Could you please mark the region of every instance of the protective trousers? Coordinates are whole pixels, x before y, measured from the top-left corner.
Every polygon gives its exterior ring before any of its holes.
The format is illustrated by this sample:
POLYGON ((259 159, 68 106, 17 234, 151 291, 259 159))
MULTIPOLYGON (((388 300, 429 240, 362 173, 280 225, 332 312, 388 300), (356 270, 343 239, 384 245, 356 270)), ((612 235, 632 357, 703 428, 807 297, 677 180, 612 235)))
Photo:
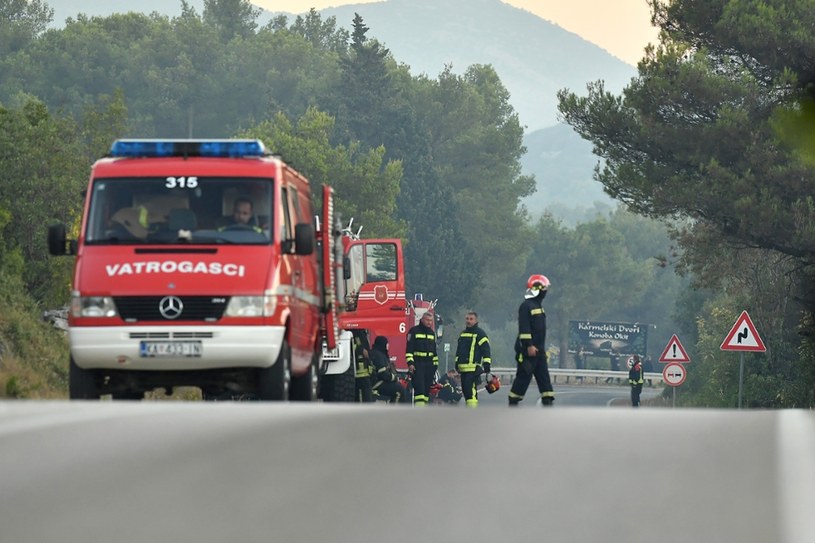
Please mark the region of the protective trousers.
POLYGON ((543 407, 551 405, 554 400, 554 393, 550 378, 545 352, 539 351, 536 356, 531 357, 523 353, 518 354, 518 367, 516 372, 516 376, 509 393, 509 406, 517 405, 524 397, 533 376, 534 376, 538 386, 543 407))
POLYGON ((373 402, 371 377, 366 375, 362 377, 356 377, 355 382, 355 402, 373 402))
POLYGON ((478 377, 476 372, 465 372, 460 374, 461 376, 461 382, 462 392, 465 399, 465 405, 468 407, 478 407, 477 389, 478 377))
POLYGON ((390 382, 380 382, 375 385, 374 389, 379 398, 383 399, 387 399, 389 403, 397 403, 404 401, 405 391, 398 381, 392 381, 390 382))
POLYGON ((640 396, 643 386, 642 382, 637 384, 631 384, 631 398, 632 406, 638 407, 640 403, 640 396))
POLYGON ((435 366, 430 358, 426 360, 414 360, 415 373, 412 378, 414 394, 414 404, 418 406, 426 406, 429 401, 430 388, 434 378, 435 366))

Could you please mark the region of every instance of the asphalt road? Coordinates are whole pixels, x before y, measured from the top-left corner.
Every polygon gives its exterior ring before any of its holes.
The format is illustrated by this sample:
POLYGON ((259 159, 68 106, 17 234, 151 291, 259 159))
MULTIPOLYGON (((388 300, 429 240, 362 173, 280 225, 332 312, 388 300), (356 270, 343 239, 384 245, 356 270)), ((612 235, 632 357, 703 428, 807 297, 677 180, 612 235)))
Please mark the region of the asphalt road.
POLYGON ((812 412, 589 408, 515 409, 415 408, 383 405, 139 402, 0 402, 0 540, 7 542, 75 542, 216 541, 265 542, 366 541, 413 542, 417 540, 480 541, 726 542, 812 542, 810 516, 815 504, 815 416, 812 412))
MULTIPOLYGON (((555 384, 554 388, 555 396, 555 405, 559 407, 596 406, 623 405, 630 407, 630 388, 626 386, 617 386, 569 385, 555 384)), ((483 388, 478 392, 479 407, 498 407, 507 408, 510 385, 505 383, 498 391, 490 395, 483 388)), ((539 393, 534 379, 519 407, 532 407, 540 410, 539 393)), ((662 388, 644 387, 641 396, 641 401, 659 396, 662 392, 662 388)))

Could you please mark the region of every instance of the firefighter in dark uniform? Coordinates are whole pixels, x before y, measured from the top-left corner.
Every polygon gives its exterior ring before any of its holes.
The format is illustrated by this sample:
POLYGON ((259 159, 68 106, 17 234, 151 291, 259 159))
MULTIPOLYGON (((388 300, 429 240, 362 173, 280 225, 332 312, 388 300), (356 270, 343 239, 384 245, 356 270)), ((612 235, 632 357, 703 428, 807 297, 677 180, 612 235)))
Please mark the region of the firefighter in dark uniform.
POLYGON ((372 394, 372 384, 373 369, 370 358, 370 347, 367 332, 367 330, 352 330, 355 365, 355 401, 360 402, 374 402, 372 394))
POLYGON ((519 332, 515 346, 516 358, 518 365, 515 379, 509 393, 509 406, 517 406, 524 396, 534 375, 539 390, 542 406, 551 406, 554 400, 554 393, 550 378, 545 348, 546 330, 546 317, 542 304, 550 285, 548 278, 542 275, 537 274, 529 277, 524 301, 519 308, 518 324, 519 332))
POLYGON ((634 354, 630 366, 628 379, 631 387, 631 399, 633 407, 638 407, 640 403, 640 395, 643 387, 644 379, 644 372, 639 355, 634 354))
POLYGON ((466 326, 459 336, 455 359, 456 368, 461 377, 461 385, 466 407, 477 407, 478 403, 477 392, 477 384, 482 373, 490 373, 491 365, 491 355, 489 339, 484 331, 478 325, 478 318, 477 313, 471 311, 466 314, 465 319, 466 326))
POLYGON ((388 339, 384 336, 377 336, 374 341, 371 353, 371 360, 373 364, 375 373, 375 383, 373 386, 373 391, 374 397, 385 399, 390 403, 398 403, 405 397, 405 391, 399 381, 399 376, 393 367, 390 362, 390 356, 388 352, 388 339))
POLYGON ((415 406, 425 406, 429 401, 430 390, 438 364, 435 333, 432 327, 435 319, 431 313, 427 312, 422 315, 419 323, 408 331, 407 337, 406 360, 409 372, 412 376, 415 406))

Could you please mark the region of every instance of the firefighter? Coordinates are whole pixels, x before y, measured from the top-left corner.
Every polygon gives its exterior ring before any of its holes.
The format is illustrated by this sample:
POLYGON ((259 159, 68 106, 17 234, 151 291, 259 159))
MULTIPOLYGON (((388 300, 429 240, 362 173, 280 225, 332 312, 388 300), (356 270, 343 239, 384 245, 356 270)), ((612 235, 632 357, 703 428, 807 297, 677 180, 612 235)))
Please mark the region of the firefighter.
POLYGON ((639 355, 635 354, 630 367, 628 379, 631 387, 631 401, 633 407, 638 407, 640 403, 640 395, 643 387, 644 379, 644 374, 643 369, 639 355))
POLYGON ((529 276, 524 302, 519 307, 518 325, 519 331, 515 345, 516 359, 518 363, 515 379, 509 393, 509 406, 517 406, 524 396, 534 375, 539 390, 542 406, 546 407, 551 406, 554 400, 554 393, 550 378, 545 348, 546 330, 546 316, 542 304, 550 285, 548 278, 539 274, 529 276))
POLYGON ((373 393, 374 397, 385 399, 390 403, 399 403, 405 396, 405 391, 399 381, 398 375, 394 368, 390 362, 390 356, 388 352, 388 342, 386 336, 377 336, 374 341, 371 353, 371 359, 374 367, 376 383, 373 386, 373 393))
POLYGON ((438 366, 438 357, 436 349, 435 333, 432 327, 435 319, 431 313, 427 312, 422 315, 419 323, 408 331, 407 337, 406 360, 409 372, 412 378, 414 395, 414 403, 418 406, 425 406, 429 401, 430 388, 433 382, 435 372, 438 366))
POLYGON ((357 329, 352 331, 355 363, 355 401, 360 402, 374 402, 372 394, 372 380, 373 370, 370 357, 370 346, 366 330, 361 330, 357 329))
POLYGON ((461 385, 466 407, 478 407, 477 388, 482 373, 490 374, 491 364, 491 356, 489 339, 484 331, 478 325, 478 317, 476 312, 472 311, 466 314, 465 319, 466 326, 459 336, 455 359, 456 368, 461 376, 461 385))
POLYGON ((449 369, 439 380, 439 383, 442 387, 437 396, 439 401, 444 404, 457 404, 463 396, 457 372, 453 369, 449 369))

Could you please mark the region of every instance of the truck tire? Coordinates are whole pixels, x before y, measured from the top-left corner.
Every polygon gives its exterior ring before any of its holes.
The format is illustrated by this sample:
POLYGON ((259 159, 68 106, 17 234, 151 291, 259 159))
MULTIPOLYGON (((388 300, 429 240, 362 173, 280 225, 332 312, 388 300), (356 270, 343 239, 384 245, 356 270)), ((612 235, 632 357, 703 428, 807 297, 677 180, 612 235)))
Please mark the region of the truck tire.
POLYGON ((292 377, 291 384, 290 401, 301 401, 310 402, 316 400, 318 396, 318 367, 319 355, 315 352, 313 356, 307 373, 302 376, 296 377, 292 377))
POLYGON ((291 355, 291 350, 288 342, 284 339, 280 351, 278 359, 271 367, 262 369, 258 371, 257 393, 258 399, 262 401, 287 401, 289 398, 289 393, 291 381, 290 363, 291 355))
POLYGON ((95 379, 94 373, 90 370, 85 370, 77 366, 71 356, 69 366, 69 399, 74 400, 99 399, 99 391, 95 379))
POLYGON ((334 375, 324 375, 321 380, 320 389, 322 393, 322 397, 325 402, 355 402, 355 364, 350 364, 348 370, 342 374, 334 375))

